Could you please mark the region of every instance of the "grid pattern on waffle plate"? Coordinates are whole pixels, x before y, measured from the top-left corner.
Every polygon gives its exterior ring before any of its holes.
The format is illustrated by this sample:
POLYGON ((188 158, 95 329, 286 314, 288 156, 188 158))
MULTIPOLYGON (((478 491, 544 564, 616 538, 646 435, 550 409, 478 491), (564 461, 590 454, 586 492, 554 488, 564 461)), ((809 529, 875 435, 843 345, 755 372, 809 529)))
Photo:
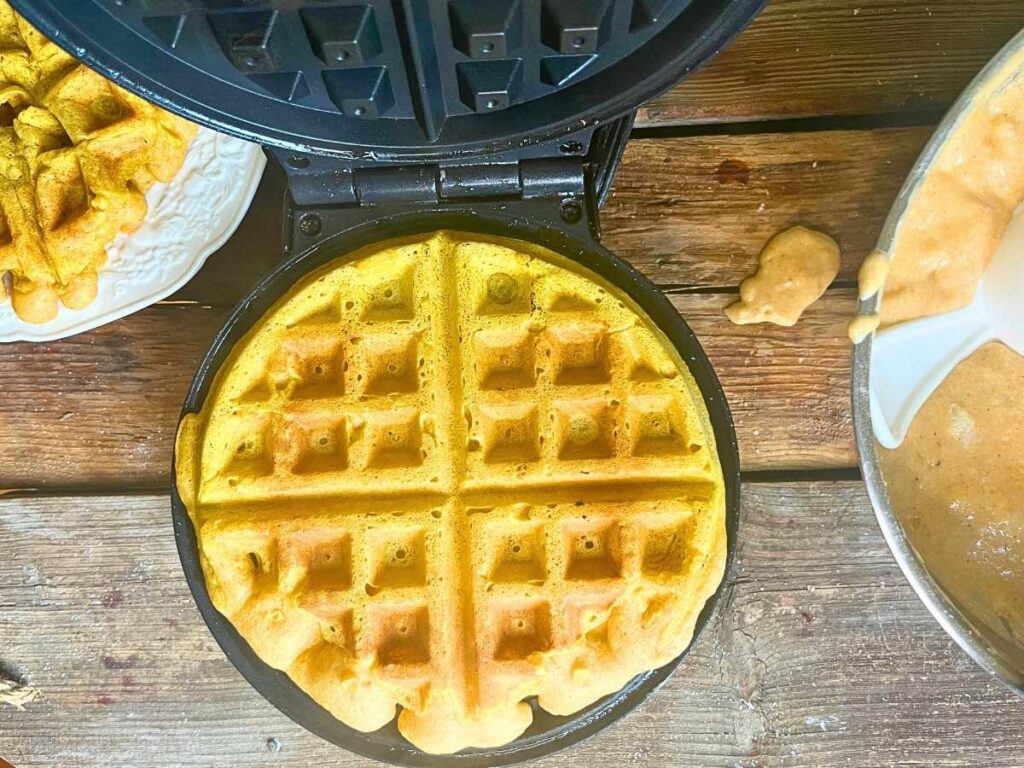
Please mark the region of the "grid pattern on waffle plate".
POLYGON ((194 66, 258 95, 298 109, 339 114, 359 122, 386 120, 375 129, 382 132, 407 122, 428 140, 435 141, 447 119, 497 112, 557 92, 621 61, 687 9, 690 0, 454 0, 430 0, 402 5, 383 0, 320 0, 316 3, 239 0, 200 3, 193 0, 161 0, 142 4, 110 3, 110 12, 153 44, 164 47, 194 66))
POLYGON ((201 544, 223 592, 221 607, 231 615, 260 594, 273 595, 273 612, 295 610, 298 624, 315 615, 326 641, 357 657, 377 658, 390 678, 420 683, 454 676, 456 689, 472 692, 491 671, 514 671, 535 653, 569 645, 631 583, 684 585, 707 561, 699 528, 715 497, 716 465, 673 364, 648 329, 620 321, 631 313, 605 288, 533 256, 489 243, 456 242, 442 235, 337 269, 302 289, 302 313, 289 313, 289 301, 241 354, 214 402, 209 424, 228 437, 218 446, 207 442, 200 501, 201 544))

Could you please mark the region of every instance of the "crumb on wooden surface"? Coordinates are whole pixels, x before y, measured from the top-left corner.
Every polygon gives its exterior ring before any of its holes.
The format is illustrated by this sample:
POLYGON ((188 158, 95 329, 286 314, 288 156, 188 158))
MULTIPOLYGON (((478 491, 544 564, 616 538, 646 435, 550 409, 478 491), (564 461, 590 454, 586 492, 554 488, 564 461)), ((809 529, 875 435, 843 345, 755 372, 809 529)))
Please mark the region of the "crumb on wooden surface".
POLYGON ((39 697, 40 691, 33 687, 8 679, 0 678, 0 704, 8 705, 20 710, 24 710, 26 705, 39 697))

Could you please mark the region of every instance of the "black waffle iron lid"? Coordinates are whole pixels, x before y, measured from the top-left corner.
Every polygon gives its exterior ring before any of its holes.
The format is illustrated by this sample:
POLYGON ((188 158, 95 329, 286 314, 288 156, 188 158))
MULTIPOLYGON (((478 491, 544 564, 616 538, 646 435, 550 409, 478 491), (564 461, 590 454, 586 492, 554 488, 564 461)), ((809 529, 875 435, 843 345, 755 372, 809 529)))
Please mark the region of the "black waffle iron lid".
POLYGON ((751 18, 765 0, 247 0, 12 0, 12 4, 49 37, 123 86, 197 122, 246 139, 297 151, 333 154, 354 159, 442 158, 513 149, 557 138, 624 114, 685 75, 714 53, 751 18))

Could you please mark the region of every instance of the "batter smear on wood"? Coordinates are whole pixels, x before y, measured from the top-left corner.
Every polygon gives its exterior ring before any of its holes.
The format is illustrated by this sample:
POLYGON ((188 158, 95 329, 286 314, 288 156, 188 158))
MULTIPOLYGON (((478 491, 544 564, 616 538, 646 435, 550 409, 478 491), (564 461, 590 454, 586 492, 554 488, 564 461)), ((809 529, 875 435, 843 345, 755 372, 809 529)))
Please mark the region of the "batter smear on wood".
POLYGON ((832 238, 822 233, 802 227, 794 227, 777 234, 766 244, 759 257, 759 267, 756 273, 743 281, 740 286, 740 300, 726 308, 726 315, 734 324, 769 322, 784 326, 793 326, 805 310, 822 295, 838 273, 840 262, 840 249, 832 238))

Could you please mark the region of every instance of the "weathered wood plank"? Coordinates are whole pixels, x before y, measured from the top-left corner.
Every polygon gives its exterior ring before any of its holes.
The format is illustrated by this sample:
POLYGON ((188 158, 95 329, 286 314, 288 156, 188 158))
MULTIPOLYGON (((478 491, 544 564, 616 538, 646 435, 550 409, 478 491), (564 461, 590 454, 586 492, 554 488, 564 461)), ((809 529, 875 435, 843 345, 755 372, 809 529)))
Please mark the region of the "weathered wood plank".
POLYGON ((631 141, 611 197, 602 214, 606 245, 660 285, 734 286, 756 267, 758 254, 767 240, 781 229, 798 223, 824 231, 836 238, 844 251, 840 279, 854 279, 862 257, 873 248, 886 215, 907 173, 931 132, 929 128, 703 137, 631 141))
MULTIPOLYGON (((579 761, 594 765, 707 766, 840 765, 1019 766, 1024 704, 980 670, 955 647, 914 596, 884 546, 860 484, 748 485, 745 489, 740 545, 724 603, 683 667, 634 714, 571 751, 537 763, 549 767, 579 761)), ((8 498, 0 505, 0 667, 39 687, 43 695, 23 712, 0 707, 0 753, 21 768, 236 766, 372 765, 309 735, 266 703, 225 660, 193 606, 176 558, 165 496, 8 498)))
MULTIPOLYGON (((167 483, 174 432, 185 392, 204 351, 227 313, 224 308, 161 305, 92 332, 62 342, 5 346, 0 376, 0 488, 109 488, 152 487, 167 483)), ((851 290, 831 291, 793 328, 730 325, 721 310, 734 296, 677 294, 671 299, 699 335, 723 383, 734 414, 746 469, 841 467, 856 464, 848 405, 849 349, 843 328, 855 305, 851 290)))
MULTIPOLYGON (((761 246, 780 229, 798 223, 826 230, 840 241, 844 256, 841 279, 852 279, 863 255, 873 247, 885 216, 910 167, 930 133, 930 129, 900 129, 633 140, 628 147, 611 196, 602 213, 605 245, 663 286, 733 286, 754 268, 761 246)), ((282 258, 280 240, 283 187, 278 171, 269 172, 246 222, 232 239, 174 299, 207 303, 234 304, 282 258)))
POLYGON ((990 57, 1024 25, 1024 4, 1014 0, 835 0, 774 0, 739 38, 703 70, 640 109, 638 125, 651 125, 903 112, 940 109, 948 105, 990 57))
MULTIPOLYGON (((860 256, 869 249, 899 184, 928 132, 922 129, 633 141, 613 196, 604 214, 607 244, 662 285, 733 286, 754 267, 760 246, 778 229, 796 223, 819 227, 838 237, 844 249, 843 279, 851 279, 860 256)), ((0 375, 0 448, 0 486, 148 486, 165 481, 174 424, 187 382, 225 312, 278 258, 280 187, 270 183, 264 189, 247 227, 173 300, 200 303, 158 307, 90 334, 57 344, 4 346, 0 375)), ((847 404, 848 351, 841 328, 853 302, 848 293, 833 292, 794 329, 734 328, 719 313, 731 296, 679 295, 674 300, 702 338, 723 379, 735 413, 747 470, 852 466, 855 462, 847 404)))
POLYGON ((735 421, 743 470, 809 469, 851 467, 857 464, 850 411, 850 370, 851 350, 846 334, 846 325, 856 303, 853 290, 833 290, 810 308, 797 325, 789 329, 771 325, 735 326, 725 319, 722 309, 736 298, 732 295, 672 295, 673 303, 696 332, 722 382, 735 421))

